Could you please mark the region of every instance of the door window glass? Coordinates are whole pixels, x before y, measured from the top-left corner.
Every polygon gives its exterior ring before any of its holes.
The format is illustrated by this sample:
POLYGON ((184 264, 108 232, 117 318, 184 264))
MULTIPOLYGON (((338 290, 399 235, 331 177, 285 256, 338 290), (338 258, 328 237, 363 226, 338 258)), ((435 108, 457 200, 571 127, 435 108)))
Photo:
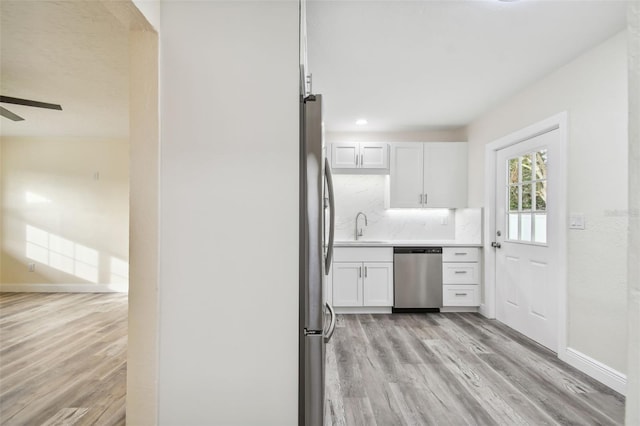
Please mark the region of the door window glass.
POLYGON ((508 177, 507 175, 506 193, 508 209, 507 214, 507 224, 508 228, 507 235, 508 240, 536 244, 547 244, 547 149, 541 149, 508 159, 507 163, 508 177))

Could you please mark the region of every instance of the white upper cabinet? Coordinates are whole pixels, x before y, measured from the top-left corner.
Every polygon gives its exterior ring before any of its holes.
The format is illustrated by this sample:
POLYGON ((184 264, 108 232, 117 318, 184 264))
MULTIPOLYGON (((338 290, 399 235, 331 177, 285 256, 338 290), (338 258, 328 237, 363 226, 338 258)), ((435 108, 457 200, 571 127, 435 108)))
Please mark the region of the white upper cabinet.
POLYGON ((331 163, 332 169, 388 169, 389 165, 388 143, 366 142, 343 142, 341 143, 335 143, 331 144, 331 163))
POLYGON ((445 143, 435 142, 433 143, 391 143, 390 185, 390 208, 455 208, 466 207, 467 201, 467 142, 449 142, 445 143))
POLYGON ((467 142, 456 142, 454 143, 424 143, 424 190, 425 196, 424 203, 425 207, 461 208, 467 206, 467 181, 468 165, 467 142))
POLYGON ((368 168, 385 169, 389 167, 389 163, 388 144, 384 143, 362 142, 364 143, 360 143, 360 155, 361 159, 360 164, 360 168, 368 168))
POLYGON ((401 207, 410 208, 416 208, 423 207, 423 143, 396 143, 391 145, 390 184, 390 207, 395 208, 401 207))

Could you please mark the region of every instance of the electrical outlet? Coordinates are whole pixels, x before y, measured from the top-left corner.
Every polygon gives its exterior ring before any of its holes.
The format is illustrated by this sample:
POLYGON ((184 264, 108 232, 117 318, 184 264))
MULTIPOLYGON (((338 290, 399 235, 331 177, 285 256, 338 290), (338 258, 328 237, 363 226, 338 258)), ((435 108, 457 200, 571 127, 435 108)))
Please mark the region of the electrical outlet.
POLYGON ((441 218, 441 225, 448 225, 448 216, 444 216, 442 217, 441 218))
POLYGON ((34 272, 36 267, 35 263, 29 263, 28 266, 28 271, 30 272, 34 272))

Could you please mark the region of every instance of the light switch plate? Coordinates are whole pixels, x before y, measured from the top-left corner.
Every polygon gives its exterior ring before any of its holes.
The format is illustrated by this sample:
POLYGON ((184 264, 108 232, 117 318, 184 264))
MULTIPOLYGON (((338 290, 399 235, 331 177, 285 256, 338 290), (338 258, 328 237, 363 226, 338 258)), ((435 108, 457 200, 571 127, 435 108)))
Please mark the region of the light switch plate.
POLYGON ((585 228, 585 218, 584 214, 580 213, 574 213, 569 215, 569 229, 582 230, 586 229, 585 228))

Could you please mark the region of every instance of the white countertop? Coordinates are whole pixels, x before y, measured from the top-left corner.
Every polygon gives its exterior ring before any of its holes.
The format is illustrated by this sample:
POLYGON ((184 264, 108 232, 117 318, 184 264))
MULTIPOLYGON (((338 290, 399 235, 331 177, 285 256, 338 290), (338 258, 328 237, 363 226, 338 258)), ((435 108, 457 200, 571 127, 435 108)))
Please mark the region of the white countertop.
POLYGON ((335 241, 334 247, 406 247, 410 246, 421 247, 439 246, 444 247, 481 247, 484 245, 480 243, 466 243, 461 241, 451 240, 389 240, 385 241, 375 240, 365 240, 352 241, 335 241))

